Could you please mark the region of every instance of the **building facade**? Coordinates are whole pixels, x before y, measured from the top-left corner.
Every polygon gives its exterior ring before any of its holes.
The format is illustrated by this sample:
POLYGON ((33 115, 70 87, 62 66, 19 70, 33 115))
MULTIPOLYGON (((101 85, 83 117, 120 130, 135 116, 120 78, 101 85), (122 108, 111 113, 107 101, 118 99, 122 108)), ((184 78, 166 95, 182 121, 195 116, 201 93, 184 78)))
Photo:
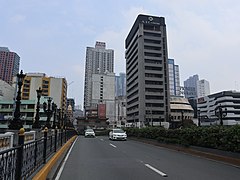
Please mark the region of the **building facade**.
POLYGON ((125 45, 126 51, 125 55, 126 59, 126 85, 127 107, 127 122, 136 124, 138 122, 142 126, 147 121, 159 122, 161 119, 168 120, 170 109, 169 76, 168 67, 167 35, 165 21, 164 17, 159 17, 147 15, 138 15, 125 41, 125 45))
POLYGON ((124 73, 119 73, 119 76, 116 76, 115 79, 115 95, 116 97, 121 96, 125 96, 126 94, 126 74, 124 73))
POLYGON ((126 96, 117 96, 115 99, 115 111, 116 113, 114 125, 116 127, 124 127, 126 124, 127 123, 126 118, 126 96))
POLYGON ((33 100, 37 98, 36 90, 40 87, 42 90, 42 96, 49 97, 51 97, 58 108, 62 109, 65 112, 67 108, 67 82, 65 78, 51 77, 46 76, 46 74, 42 73, 27 73, 24 79, 23 85, 22 88, 22 100, 33 100))
POLYGON ((91 95, 92 93, 91 107, 95 109, 97 109, 99 104, 105 104, 106 106, 106 116, 111 125, 113 121, 114 123, 115 117, 115 110, 114 106, 115 102, 115 74, 113 73, 108 73, 104 74, 92 74, 92 90, 91 95))
POLYGON ((5 47, 0 47, 0 79, 12 85, 13 77, 16 76, 19 71, 20 58, 17 53, 9 51, 9 49, 5 47))
POLYGON ((198 98, 198 109, 199 113, 198 115, 202 126, 207 125, 213 125, 220 124, 219 109, 220 108, 222 109, 223 115, 222 117, 223 125, 231 125, 240 124, 240 92, 234 91, 223 91, 221 92, 212 94, 204 97, 198 98))
POLYGON ((199 77, 196 73, 196 75, 191 76, 186 80, 184 82, 184 92, 185 98, 197 98, 197 82, 199 81, 199 77))
POLYGON ((169 76, 169 81, 170 91, 170 95, 176 96, 180 96, 181 95, 180 86, 180 79, 179 70, 179 66, 175 64, 174 59, 168 59, 169 76))
POLYGON ((85 73, 85 77, 84 96, 84 107, 85 111, 92 107, 92 95, 93 97, 92 90, 93 90, 92 83, 92 75, 95 74, 113 73, 114 71, 114 51, 111 49, 106 49, 106 43, 104 42, 96 42, 96 43, 95 47, 87 47, 86 52, 86 56, 85 73))
POLYGON ((189 120, 193 120, 194 115, 194 111, 192 107, 187 98, 180 97, 175 96, 173 96, 172 95, 170 103, 171 109, 171 122, 173 126, 173 128, 182 126, 184 122, 184 121, 189 120))
POLYGON ((13 100, 15 96, 14 97, 15 93, 15 88, 11 86, 6 82, 2 80, 0 80, 0 100, 13 100))
POLYGON ((198 98, 202 97, 207 96, 210 94, 210 86, 208 81, 204 79, 197 81, 197 92, 198 98))

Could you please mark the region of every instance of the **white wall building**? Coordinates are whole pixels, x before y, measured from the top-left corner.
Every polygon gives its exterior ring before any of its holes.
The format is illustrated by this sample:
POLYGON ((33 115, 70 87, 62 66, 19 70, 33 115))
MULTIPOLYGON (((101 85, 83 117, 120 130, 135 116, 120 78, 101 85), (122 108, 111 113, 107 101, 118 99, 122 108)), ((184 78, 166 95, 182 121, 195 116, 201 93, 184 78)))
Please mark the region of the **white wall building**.
POLYGON ((90 92, 92 95, 91 101, 90 102, 93 108, 94 107, 98 108, 98 104, 106 104, 106 117, 110 119, 108 119, 110 123, 114 121, 115 119, 115 74, 113 73, 108 73, 104 74, 92 74, 92 91, 90 92))
POLYGON ((197 81, 197 92, 198 98, 202 97, 207 96, 210 94, 210 86, 208 81, 204 79, 197 81))
POLYGON ((12 100, 14 99, 15 89, 15 88, 10 85, 6 82, 2 80, 0 80, 0 100, 12 100))
POLYGON ((223 119, 223 125, 231 125, 240 124, 240 92, 234 91, 223 91, 221 92, 209 95, 204 97, 198 98, 198 105, 197 105, 199 112, 199 116, 201 123, 201 125, 211 125, 220 124, 220 119, 217 115, 219 111, 220 106, 221 107, 223 111, 223 116, 222 121, 223 119))

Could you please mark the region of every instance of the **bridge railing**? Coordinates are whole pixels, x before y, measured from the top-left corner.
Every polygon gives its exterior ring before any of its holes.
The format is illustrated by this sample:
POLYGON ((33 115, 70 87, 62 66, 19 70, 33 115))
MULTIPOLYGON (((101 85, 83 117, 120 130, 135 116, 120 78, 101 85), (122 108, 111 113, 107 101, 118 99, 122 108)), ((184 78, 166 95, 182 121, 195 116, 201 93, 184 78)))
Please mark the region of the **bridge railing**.
POLYGON ((36 140, 31 140, 26 143, 26 139, 29 139, 24 135, 29 134, 24 132, 24 128, 19 131, 18 142, 18 146, 14 147, 10 147, 7 149, 0 151, 0 180, 3 179, 14 180, 27 179, 31 175, 42 165, 46 163, 48 158, 52 155, 65 143, 72 137, 76 134, 75 130, 62 130, 64 129, 58 130, 56 129, 49 132, 46 128, 43 132, 43 136, 36 140))

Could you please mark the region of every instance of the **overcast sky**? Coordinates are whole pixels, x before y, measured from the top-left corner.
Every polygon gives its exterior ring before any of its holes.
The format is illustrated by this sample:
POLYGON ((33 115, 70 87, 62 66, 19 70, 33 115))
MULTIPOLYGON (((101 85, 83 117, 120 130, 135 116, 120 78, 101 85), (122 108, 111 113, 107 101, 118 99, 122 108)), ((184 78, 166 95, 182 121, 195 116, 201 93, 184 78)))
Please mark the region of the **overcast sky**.
POLYGON ((12 51, 16 52, 21 58, 20 67, 25 72, 45 72, 48 76, 65 77, 69 83, 68 92, 68 97, 73 97, 78 105, 83 105, 83 97, 85 54, 87 46, 94 47, 96 41, 105 41, 108 49, 114 49, 115 53, 115 73, 125 72, 124 45, 125 39, 138 14, 146 14, 165 17, 167 27, 168 41, 168 52, 169 58, 173 58, 180 68, 180 80, 181 84, 190 76, 198 74, 200 79, 207 79, 210 83, 210 89, 211 93, 227 90, 240 90, 240 1, 234 0, 140 0, 0 0, 0 46, 7 47, 12 51))

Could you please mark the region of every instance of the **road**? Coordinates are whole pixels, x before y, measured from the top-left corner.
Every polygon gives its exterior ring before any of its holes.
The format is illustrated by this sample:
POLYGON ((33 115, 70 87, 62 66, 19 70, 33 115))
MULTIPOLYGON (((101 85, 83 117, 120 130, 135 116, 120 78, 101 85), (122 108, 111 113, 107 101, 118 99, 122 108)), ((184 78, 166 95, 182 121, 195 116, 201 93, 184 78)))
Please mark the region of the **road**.
POLYGON ((179 152, 131 140, 123 141, 111 141, 106 137, 86 138, 79 136, 75 143, 67 160, 63 167, 62 172, 61 169, 56 179, 65 180, 141 180, 159 180, 163 179, 170 180, 239 180, 240 176, 240 169, 230 165, 179 152))

